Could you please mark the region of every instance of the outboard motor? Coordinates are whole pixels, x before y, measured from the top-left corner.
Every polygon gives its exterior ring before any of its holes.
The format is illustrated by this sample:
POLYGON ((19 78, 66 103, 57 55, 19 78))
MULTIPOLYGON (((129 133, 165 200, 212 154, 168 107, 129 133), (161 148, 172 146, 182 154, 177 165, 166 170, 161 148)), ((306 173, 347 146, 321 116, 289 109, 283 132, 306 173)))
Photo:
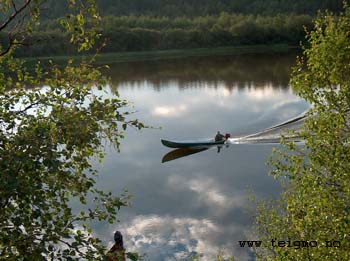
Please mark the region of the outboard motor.
POLYGON ((227 134, 226 132, 225 137, 226 140, 232 136, 228 133, 227 134))

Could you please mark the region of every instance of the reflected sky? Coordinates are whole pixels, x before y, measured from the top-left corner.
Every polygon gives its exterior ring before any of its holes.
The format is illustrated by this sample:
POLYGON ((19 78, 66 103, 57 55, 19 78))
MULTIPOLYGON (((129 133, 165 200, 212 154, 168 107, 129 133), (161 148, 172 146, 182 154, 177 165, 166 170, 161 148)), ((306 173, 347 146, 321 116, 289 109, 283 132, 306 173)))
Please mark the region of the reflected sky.
POLYGON ((161 145, 160 139, 200 139, 214 136, 217 130, 229 133, 233 136, 250 134, 277 124, 302 113, 308 108, 308 104, 295 96, 288 87, 288 75, 295 58, 295 54, 260 54, 251 55, 181 59, 169 61, 160 61, 123 63, 111 65, 110 75, 115 86, 106 86, 107 92, 112 93, 117 90, 122 97, 131 101, 136 112, 133 116, 148 124, 163 129, 128 130, 122 143, 120 154, 107 147, 107 155, 102 166, 97 166, 100 172, 98 187, 120 194, 125 186, 133 196, 130 207, 122 209, 119 216, 120 222, 112 225, 103 223, 94 225, 94 231, 108 246, 112 245, 113 234, 116 229, 122 231, 128 252, 134 250, 146 254, 145 260, 172 260, 187 259, 199 252, 203 260, 211 260, 221 250, 227 254, 233 254, 241 260, 253 260, 252 254, 245 249, 238 247, 237 240, 256 239, 247 237, 252 218, 247 213, 249 188, 260 198, 275 197, 280 193, 280 186, 268 174, 268 168, 265 164, 269 157, 273 145, 254 145, 236 144, 227 148, 223 147, 220 153, 214 148, 161 164, 162 157, 171 150, 161 145))

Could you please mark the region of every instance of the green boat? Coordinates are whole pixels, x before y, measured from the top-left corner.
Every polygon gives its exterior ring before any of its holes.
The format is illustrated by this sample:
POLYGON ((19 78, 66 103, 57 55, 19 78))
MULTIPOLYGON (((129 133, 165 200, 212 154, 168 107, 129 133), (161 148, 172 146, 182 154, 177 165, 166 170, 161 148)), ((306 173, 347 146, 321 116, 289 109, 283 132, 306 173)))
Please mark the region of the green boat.
POLYGON ((162 144, 167 147, 174 148, 201 148, 213 146, 222 145, 225 143, 225 140, 219 141, 215 141, 212 139, 203 140, 195 141, 172 141, 161 139, 162 144))

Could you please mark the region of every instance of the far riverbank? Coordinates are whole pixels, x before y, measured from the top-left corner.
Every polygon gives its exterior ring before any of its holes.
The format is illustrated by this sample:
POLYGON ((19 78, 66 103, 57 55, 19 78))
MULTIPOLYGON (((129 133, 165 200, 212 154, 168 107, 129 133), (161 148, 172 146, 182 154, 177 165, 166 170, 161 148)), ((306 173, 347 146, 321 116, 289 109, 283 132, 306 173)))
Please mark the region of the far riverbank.
POLYGON ((277 44, 275 45, 253 45, 233 46, 227 47, 207 48, 185 49, 161 50, 148 51, 130 52, 106 53, 95 55, 58 56, 35 57, 25 58, 27 62, 31 63, 39 60, 44 63, 51 61, 58 63, 66 63, 70 58, 77 61, 92 60, 94 64, 107 64, 125 62, 143 61, 152 60, 162 60, 175 59, 189 57, 214 56, 237 55, 255 53, 285 53, 299 48, 285 44, 277 44))

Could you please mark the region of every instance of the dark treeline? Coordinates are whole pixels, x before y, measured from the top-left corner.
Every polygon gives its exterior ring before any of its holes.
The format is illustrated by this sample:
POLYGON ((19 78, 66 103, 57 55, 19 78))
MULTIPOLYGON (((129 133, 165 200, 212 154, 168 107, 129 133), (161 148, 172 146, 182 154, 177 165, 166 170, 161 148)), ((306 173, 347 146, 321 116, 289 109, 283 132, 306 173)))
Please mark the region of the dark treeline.
MULTIPOLYGON (((191 18, 183 17, 174 18, 166 17, 134 16, 123 16, 119 17, 113 16, 106 17, 102 19, 99 29, 103 35, 99 43, 101 46, 103 40, 107 42, 104 52, 138 51, 214 47, 241 45, 270 44, 279 44, 283 43, 293 45, 298 45, 303 40, 305 35, 304 26, 310 27, 312 22, 312 17, 308 15, 296 15, 258 16, 249 15, 229 14, 224 12, 217 16, 207 16, 191 18)), ((55 54, 60 55, 74 54, 74 48, 70 46, 68 37, 62 33, 57 20, 51 20, 43 24, 40 29, 32 35, 31 42, 36 43, 28 48, 22 48, 21 52, 17 51, 17 55, 44 56, 55 54)))
POLYGON ((213 16, 197 17, 192 19, 188 18, 169 18, 165 17, 159 18, 129 16, 127 17, 108 17, 103 21, 102 26, 104 30, 104 36, 111 42, 106 46, 106 51, 137 51, 157 49, 175 49, 225 46, 255 44, 268 44, 279 43, 298 44, 305 36, 303 25, 310 26, 312 21, 311 16, 299 15, 292 15, 269 17, 247 15, 235 15, 223 13, 219 16, 213 16))
POLYGON ((99 6, 104 14, 113 15, 151 15, 176 17, 179 16, 195 16, 216 15, 222 12, 262 15, 290 14, 290 13, 314 15, 319 10, 323 10, 328 9, 336 12, 342 9, 342 0, 270 0, 183 0, 104 0, 98 0, 99 6))
MULTIPOLYGON (((342 0, 253 0, 167 0, 96 0, 102 15, 121 16, 138 15, 175 17, 184 16, 190 17, 212 15, 217 15, 223 12, 246 14, 262 15, 273 16, 279 14, 291 14, 289 13, 315 15, 318 10, 323 10, 327 9, 336 12, 342 10, 342 0)), ((49 0, 47 6, 50 8, 46 15, 51 18, 60 17, 67 9, 65 1, 49 0)))
MULTIPOLYGON (((312 19, 318 10, 323 10, 327 9, 336 12, 342 10, 342 0, 287 0, 185 0, 97 0, 99 9, 103 17, 99 29, 102 35, 99 45, 105 40, 108 44, 102 51, 107 52, 141 51, 191 48, 206 48, 226 46, 260 44, 284 44, 297 45, 303 40, 305 35, 304 26, 311 27, 312 19)), ((43 6, 43 15, 48 19, 29 37, 28 42, 33 44, 26 48, 22 48, 14 54, 20 56, 35 56, 68 55, 75 54, 75 50, 69 43, 69 39, 60 29, 58 19, 67 10, 66 1, 47 0, 46 5, 43 6)), ((0 41, 7 41, 6 35, 0 35, 0 41)))

